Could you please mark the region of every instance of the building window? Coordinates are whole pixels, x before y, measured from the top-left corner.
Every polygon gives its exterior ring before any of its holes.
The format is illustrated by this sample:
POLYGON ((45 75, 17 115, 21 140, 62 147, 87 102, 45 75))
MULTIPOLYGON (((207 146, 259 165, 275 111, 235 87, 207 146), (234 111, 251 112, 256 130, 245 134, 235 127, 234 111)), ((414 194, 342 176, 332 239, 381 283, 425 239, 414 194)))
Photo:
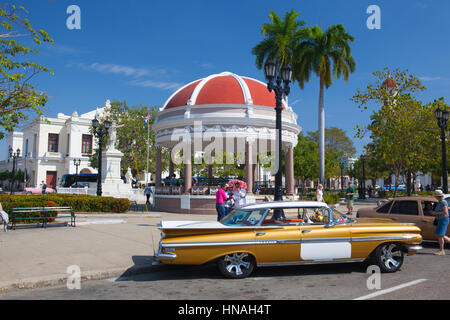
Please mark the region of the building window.
POLYGON ((58 152, 58 146, 59 136, 60 135, 56 134, 49 133, 48 138, 48 152, 58 152))
POLYGON ((83 134, 82 137, 82 154, 91 154, 92 152, 92 135, 83 134))

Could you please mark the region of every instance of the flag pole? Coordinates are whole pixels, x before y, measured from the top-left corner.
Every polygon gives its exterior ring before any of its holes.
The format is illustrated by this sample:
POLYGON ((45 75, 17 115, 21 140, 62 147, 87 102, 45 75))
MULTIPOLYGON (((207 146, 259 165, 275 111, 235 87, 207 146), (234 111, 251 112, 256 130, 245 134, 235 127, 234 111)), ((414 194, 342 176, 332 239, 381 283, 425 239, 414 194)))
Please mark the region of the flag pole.
POLYGON ((146 184, 148 184, 149 166, 149 115, 147 115, 147 147, 147 165, 146 170, 147 172, 145 180, 146 180, 146 184))

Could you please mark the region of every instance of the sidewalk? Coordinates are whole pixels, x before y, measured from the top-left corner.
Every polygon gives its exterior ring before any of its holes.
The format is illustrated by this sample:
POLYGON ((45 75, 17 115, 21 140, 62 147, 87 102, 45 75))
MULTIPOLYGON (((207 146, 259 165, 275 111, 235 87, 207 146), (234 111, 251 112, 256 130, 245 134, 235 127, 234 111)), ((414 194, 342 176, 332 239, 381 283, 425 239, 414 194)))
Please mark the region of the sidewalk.
POLYGON ((9 230, 5 233, 1 229, 0 236, 0 292, 16 288, 30 288, 61 284, 65 284, 70 274, 66 272, 68 267, 73 265, 80 266, 82 280, 93 279, 101 279, 147 272, 153 269, 152 263, 153 255, 157 251, 160 238, 160 230, 156 227, 162 219, 167 220, 216 220, 215 215, 189 215, 155 212, 146 213, 82 215, 77 215, 77 226, 73 228, 68 226, 57 226, 44 228, 32 227, 23 229, 18 225, 17 230, 9 230))
MULTIPOLYGON (((161 220, 187 220, 212 221, 216 220, 216 215, 177 214, 163 212, 137 213, 133 212, 128 214, 77 214, 77 227, 62 226, 42 228, 34 227, 23 229, 18 226, 17 230, 0 231, 0 294, 8 290, 20 288, 33 288, 66 284, 69 275, 67 268, 74 265, 80 268, 82 281, 92 279, 97 280, 149 272, 155 270, 156 266, 152 266, 153 254, 157 252, 160 238, 160 231, 157 227, 161 220)), ((374 205, 368 204, 355 204, 354 215, 359 207, 374 205)), ((341 205, 336 208, 346 214, 346 207, 341 205)))

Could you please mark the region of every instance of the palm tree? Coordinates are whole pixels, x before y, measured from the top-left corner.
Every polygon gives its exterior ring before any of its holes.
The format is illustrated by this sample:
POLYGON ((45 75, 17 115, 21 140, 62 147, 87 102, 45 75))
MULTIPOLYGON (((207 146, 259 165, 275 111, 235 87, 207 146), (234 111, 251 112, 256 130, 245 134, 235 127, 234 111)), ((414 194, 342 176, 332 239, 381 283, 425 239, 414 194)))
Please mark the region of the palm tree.
POLYGON ((324 101, 324 88, 329 88, 332 84, 332 78, 340 78, 341 74, 347 82, 350 75, 355 69, 355 62, 351 54, 351 49, 348 42, 354 42, 354 38, 347 33, 343 24, 330 26, 324 33, 318 26, 308 28, 308 36, 302 39, 294 51, 293 68, 293 79, 298 81, 301 88, 304 89, 304 83, 309 81, 312 71, 320 78, 319 109, 319 182, 323 185, 325 178, 325 124, 324 101))
POLYGON ((256 64, 258 69, 262 69, 266 60, 271 60, 275 62, 280 69, 293 61, 295 49, 301 39, 302 39, 308 34, 306 30, 308 28, 300 28, 307 23, 303 21, 297 21, 297 17, 301 12, 295 12, 293 8, 290 12, 286 12, 285 16, 283 21, 275 12, 270 11, 269 17, 272 23, 265 23, 262 25, 261 30, 265 38, 252 49, 252 54, 256 55, 256 64))

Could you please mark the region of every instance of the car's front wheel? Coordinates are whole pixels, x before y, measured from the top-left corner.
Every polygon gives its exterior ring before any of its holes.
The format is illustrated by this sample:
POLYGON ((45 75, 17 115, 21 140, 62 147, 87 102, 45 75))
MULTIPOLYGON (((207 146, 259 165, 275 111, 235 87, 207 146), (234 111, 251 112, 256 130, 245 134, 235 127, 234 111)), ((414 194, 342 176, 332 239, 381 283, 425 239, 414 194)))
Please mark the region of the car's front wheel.
POLYGON ((221 258, 218 262, 218 267, 220 271, 225 277, 235 279, 241 279, 249 276, 252 272, 255 266, 255 260, 253 256, 249 254, 244 252, 236 253, 227 255, 221 258))
POLYGON ((404 251, 398 244, 390 243, 380 245, 375 251, 374 254, 374 259, 376 264, 380 267, 381 271, 386 273, 390 273, 398 271, 401 267, 403 263, 404 259, 404 251))

